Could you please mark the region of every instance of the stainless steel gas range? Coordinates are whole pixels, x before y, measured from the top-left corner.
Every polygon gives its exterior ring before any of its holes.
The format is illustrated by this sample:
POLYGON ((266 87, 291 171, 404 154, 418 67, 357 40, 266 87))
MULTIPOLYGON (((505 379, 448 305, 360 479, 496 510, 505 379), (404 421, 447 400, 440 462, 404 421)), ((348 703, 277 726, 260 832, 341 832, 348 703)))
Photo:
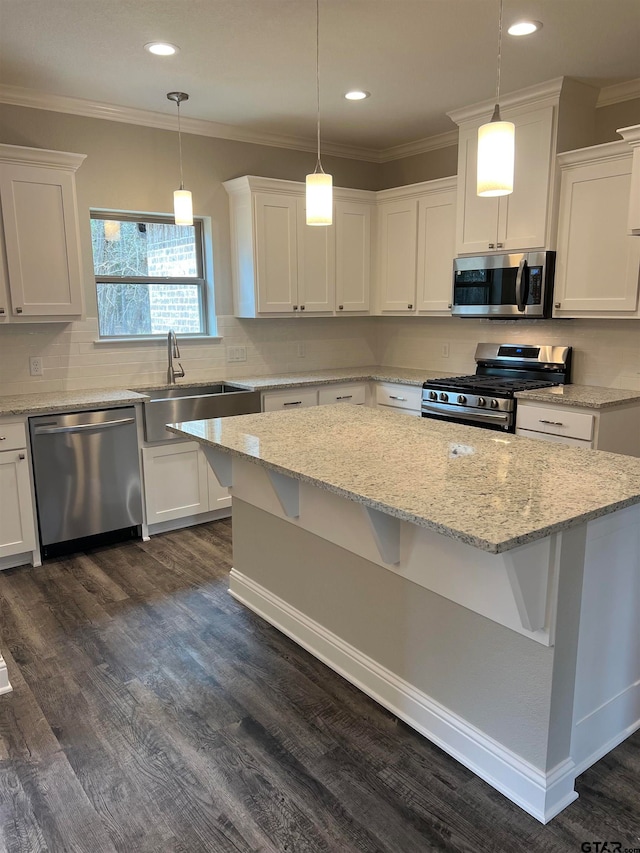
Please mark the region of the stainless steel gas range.
POLYGON ((427 380, 423 385, 422 396, 422 416, 451 422, 468 424, 508 432, 515 432, 516 401, 514 394, 518 391, 569 383, 571 370, 571 347, 561 346, 479 343, 475 352, 476 373, 471 375, 427 380))

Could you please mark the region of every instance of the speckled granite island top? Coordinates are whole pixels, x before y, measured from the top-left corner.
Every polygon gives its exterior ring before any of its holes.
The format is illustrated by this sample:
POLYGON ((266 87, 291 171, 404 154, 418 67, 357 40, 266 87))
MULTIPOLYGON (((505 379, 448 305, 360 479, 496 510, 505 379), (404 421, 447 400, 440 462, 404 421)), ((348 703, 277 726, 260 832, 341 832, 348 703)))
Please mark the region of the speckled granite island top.
POLYGON ((69 391, 60 391, 10 396, 0 396, 0 416, 45 414, 49 412, 73 411, 86 410, 108 407, 119 407, 133 404, 145 400, 145 395, 133 391, 123 390, 101 389, 103 390, 69 391))
POLYGON ((566 406, 599 409, 609 408, 636 403, 640 403, 640 391, 584 385, 577 385, 569 384, 526 391, 516 392, 515 396, 519 399, 566 406))
POLYGON ((235 455, 468 544, 496 554, 640 502, 640 459, 542 442, 481 429, 416 418, 362 406, 334 405, 283 413, 278 412, 178 424, 170 428, 174 432, 223 449, 235 455))

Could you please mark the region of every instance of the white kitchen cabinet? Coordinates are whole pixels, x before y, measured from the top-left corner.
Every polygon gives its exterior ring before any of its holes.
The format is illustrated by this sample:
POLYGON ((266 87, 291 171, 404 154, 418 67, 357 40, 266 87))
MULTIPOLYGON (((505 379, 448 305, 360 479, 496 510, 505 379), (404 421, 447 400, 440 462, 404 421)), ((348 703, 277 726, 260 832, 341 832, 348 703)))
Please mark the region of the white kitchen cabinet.
POLYGON ((317 388, 301 387, 279 391, 273 391, 263 392, 262 397, 262 409, 264 412, 293 410, 318 405, 318 392, 317 388))
POLYGON ((631 185, 628 207, 628 213, 627 230, 629 235, 640 236, 640 124, 620 129, 617 131, 632 148, 632 162, 631 185))
POLYGON ((326 227, 310 227, 305 224, 305 185, 301 183, 248 176, 224 182, 230 201, 231 233, 235 315, 241 317, 295 316, 346 314, 350 312, 368 313, 372 212, 376 193, 356 190, 334 189, 334 225, 326 227))
POLYGON ((632 155, 630 146, 625 142, 615 142, 558 155, 561 171, 561 187, 554 301, 554 317, 639 317, 640 240, 628 234, 628 208, 631 185, 632 155))
POLYGON ((5 568, 31 561, 35 565, 39 565, 39 555, 37 551, 37 539, 30 476, 27 457, 27 442, 25 426, 23 422, 0 421, 0 567, 5 568))
POLYGON ((421 416, 421 410, 422 390, 421 386, 406 385, 395 383, 379 382, 375 384, 375 404, 379 406, 391 409, 400 413, 416 416, 421 416))
POLYGON ((561 405, 519 399, 516 414, 516 435, 592 449, 635 456, 640 456, 640 403, 635 402, 599 409, 561 405))
POLYGON ((35 322, 68 321, 81 315, 83 309, 81 263, 75 184, 75 172, 86 157, 82 155, 0 144, 0 203, 2 215, 2 230, 0 268, 0 321, 35 322))
POLYGON ((197 515, 209 510, 208 464, 197 442, 173 442, 170 444, 143 448, 142 453, 147 521, 149 525, 197 515))
POLYGON ((455 229, 456 181, 454 177, 378 192, 378 308, 381 313, 449 315, 451 306, 452 272, 455 249, 455 229))
POLYGON ((367 397, 367 383, 339 383, 321 387, 318 391, 318 404, 321 405, 345 403, 356 405, 365 405, 367 397))

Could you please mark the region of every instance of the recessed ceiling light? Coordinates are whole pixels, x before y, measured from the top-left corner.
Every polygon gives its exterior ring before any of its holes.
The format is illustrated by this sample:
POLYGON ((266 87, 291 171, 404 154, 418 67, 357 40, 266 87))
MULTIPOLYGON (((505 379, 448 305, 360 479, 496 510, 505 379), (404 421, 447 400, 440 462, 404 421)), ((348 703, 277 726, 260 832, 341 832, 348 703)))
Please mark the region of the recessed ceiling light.
POLYGON ((179 51, 179 48, 175 45, 169 43, 157 42, 144 44, 145 49, 152 54, 162 56, 169 56, 173 55, 179 51))
POLYGON ((344 94, 345 99, 352 100, 361 100, 365 99, 369 97, 371 93, 361 90, 353 90, 348 92, 344 94))
POLYGON ((520 21, 508 27, 508 33, 515 36, 522 36, 531 34, 542 28, 542 23, 537 21, 520 21))

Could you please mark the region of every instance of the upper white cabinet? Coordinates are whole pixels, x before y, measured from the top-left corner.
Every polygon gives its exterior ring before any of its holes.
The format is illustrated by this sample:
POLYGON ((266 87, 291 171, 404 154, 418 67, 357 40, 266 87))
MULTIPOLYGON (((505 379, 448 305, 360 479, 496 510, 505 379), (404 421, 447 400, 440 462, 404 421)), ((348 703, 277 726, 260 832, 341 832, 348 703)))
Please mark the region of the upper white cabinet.
POLYGON ((479 126, 490 120, 494 105, 493 100, 451 112, 449 116, 459 125, 457 218, 456 233, 456 250, 458 255, 554 248, 557 206, 557 176, 556 155, 559 150, 589 144, 597 92, 595 88, 563 77, 501 98, 502 118, 515 123, 515 160, 514 189, 512 194, 496 198, 478 197, 476 190, 477 168, 477 134, 479 126))
POLYGON ((375 201, 374 192, 335 189, 334 225, 327 227, 310 227, 305 224, 305 186, 301 183, 246 176, 224 183, 230 199, 232 255, 235 314, 241 317, 281 316, 318 314, 329 315, 353 312, 367 313, 369 306, 369 291, 372 217, 375 201))
POLYGON ((456 177, 422 183, 378 193, 378 234, 377 309, 379 313, 449 315, 450 311, 455 234, 456 177))
POLYGON ((632 147, 633 154, 630 195, 628 210, 628 234, 636 236, 640 236, 640 125, 636 125, 620 129, 617 131, 632 147))
POLYGON ((86 157, 82 155, 1 144, 0 149, 0 201, 3 231, 0 250, 0 321, 24 322, 65 321, 81 315, 83 308, 80 249, 75 184, 75 172, 86 157))
POLYGON ((632 152, 627 142, 615 142, 563 154, 558 157, 562 173, 554 303, 554 317, 639 317, 640 240, 628 234, 628 208, 631 184, 632 152))

